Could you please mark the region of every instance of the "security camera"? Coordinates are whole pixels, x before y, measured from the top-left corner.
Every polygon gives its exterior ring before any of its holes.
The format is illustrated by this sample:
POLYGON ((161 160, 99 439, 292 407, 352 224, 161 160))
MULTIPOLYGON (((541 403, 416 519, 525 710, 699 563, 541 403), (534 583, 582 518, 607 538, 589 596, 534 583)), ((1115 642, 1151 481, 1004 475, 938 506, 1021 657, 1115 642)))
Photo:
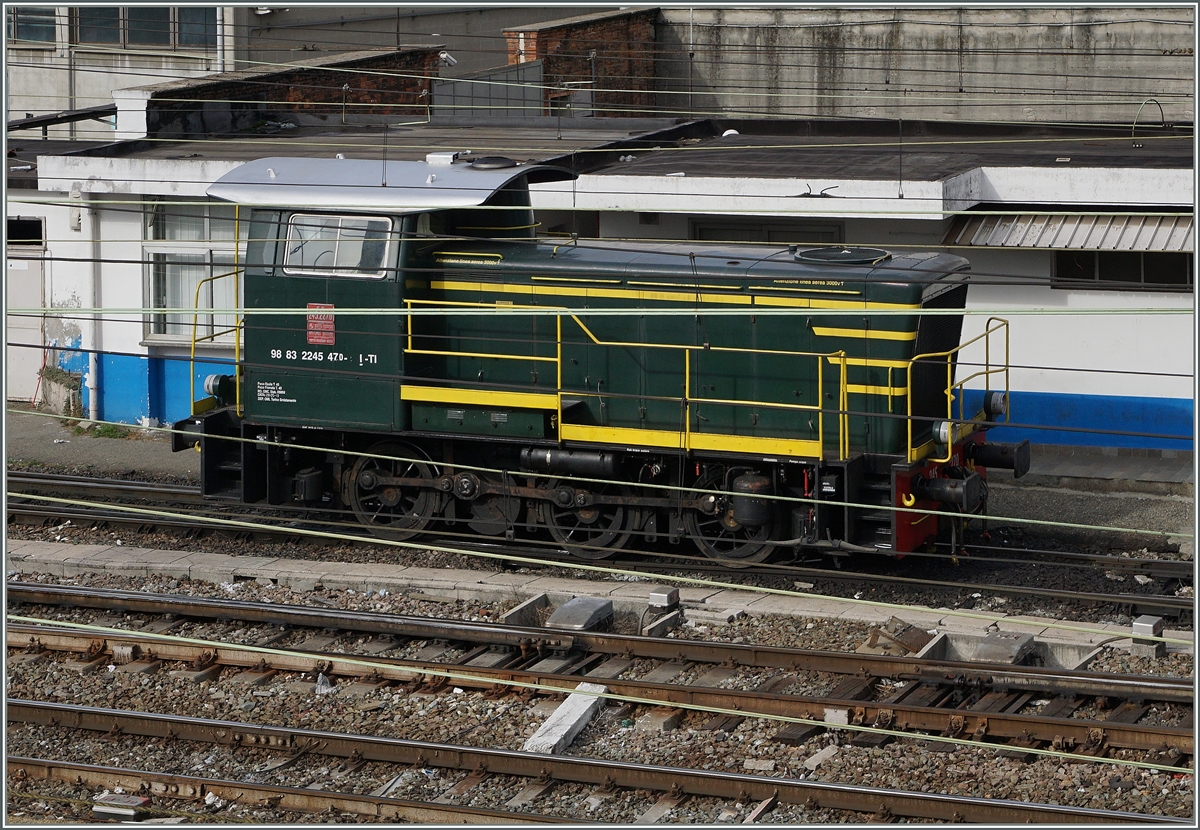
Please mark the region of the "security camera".
POLYGON ((458 62, 449 52, 443 50, 438 54, 440 64, 451 67, 455 66, 458 62))

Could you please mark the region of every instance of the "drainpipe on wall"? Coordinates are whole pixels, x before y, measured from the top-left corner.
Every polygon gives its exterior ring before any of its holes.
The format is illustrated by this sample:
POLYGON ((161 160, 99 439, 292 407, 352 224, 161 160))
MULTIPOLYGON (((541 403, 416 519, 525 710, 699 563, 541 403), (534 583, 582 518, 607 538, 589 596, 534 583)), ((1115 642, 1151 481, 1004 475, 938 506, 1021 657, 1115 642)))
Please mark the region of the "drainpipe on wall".
POLYGON ((225 43, 224 20, 224 8, 219 6, 216 9, 216 44, 217 60, 215 70, 216 73, 224 73, 225 56, 224 53, 225 43))
POLYGON ((101 300, 100 221, 99 211, 89 196, 85 202, 91 246, 92 274, 89 307, 93 309, 88 330, 88 372, 85 385, 88 390, 88 419, 93 422, 98 421, 100 413, 98 384, 99 366, 99 351, 101 347, 100 317, 98 311, 101 300))

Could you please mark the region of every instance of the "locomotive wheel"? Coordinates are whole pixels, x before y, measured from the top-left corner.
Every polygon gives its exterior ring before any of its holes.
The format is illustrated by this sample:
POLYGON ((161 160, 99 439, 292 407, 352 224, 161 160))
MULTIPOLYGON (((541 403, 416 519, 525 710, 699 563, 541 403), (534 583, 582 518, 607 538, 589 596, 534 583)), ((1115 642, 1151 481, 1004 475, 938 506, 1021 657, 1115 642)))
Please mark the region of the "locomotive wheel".
MULTIPOLYGON (((707 557, 724 562, 731 567, 747 567, 768 558, 775 549, 771 541, 778 523, 774 518, 770 523, 757 527, 742 525, 734 520, 731 506, 719 498, 716 511, 710 515, 697 510, 689 510, 683 518, 687 533, 699 550, 707 557)), ((708 471, 695 482, 695 487, 705 490, 720 490, 723 478, 719 471, 708 471)))
MULTIPOLYGON (((565 547, 573 557, 595 561, 613 556, 629 542, 638 510, 629 506, 599 503, 586 506, 577 506, 573 503, 564 505, 561 493, 574 493, 566 482, 552 481, 547 488, 557 492, 561 497, 543 502, 543 516, 553 538, 565 547)), ((594 495, 629 496, 632 491, 625 485, 606 484, 596 491, 592 491, 594 495)))
POLYGON ((436 470, 426 455, 415 447, 406 444, 386 442, 374 446, 368 451, 373 454, 395 458, 360 457, 352 468, 348 486, 349 503, 357 519, 371 530, 373 535, 392 540, 400 540, 414 537, 428 526, 440 500, 439 494, 431 488, 397 486, 375 482, 374 478, 420 478, 432 481, 436 476, 436 470))

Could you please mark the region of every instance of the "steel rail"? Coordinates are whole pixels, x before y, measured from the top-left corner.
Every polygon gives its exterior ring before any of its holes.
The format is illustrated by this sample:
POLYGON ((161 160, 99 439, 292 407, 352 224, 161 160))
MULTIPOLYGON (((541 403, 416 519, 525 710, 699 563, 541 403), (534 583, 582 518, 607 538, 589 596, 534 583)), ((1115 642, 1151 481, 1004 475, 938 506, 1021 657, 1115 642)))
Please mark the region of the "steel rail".
POLYGON ((18 486, 36 488, 72 489, 85 491, 106 490, 129 493, 159 498, 170 496, 185 497, 189 500, 202 500, 199 486, 158 483, 137 482, 120 479, 101 478, 20 471, 10 471, 7 475, 7 482, 10 487, 18 486))
MULTIPOLYGON (((1194 610, 1191 598, 1160 594, 1106 593, 1070 591, 1050 588, 924 579, 782 565, 763 564, 755 566, 755 574, 778 574, 843 582, 882 583, 920 588, 933 587, 984 592, 1001 595, 1036 596, 1048 599, 1127 607, 1138 613, 1152 613, 1175 618, 1184 618, 1194 610)), ((10 501, 7 512, 14 517, 64 518, 92 522, 96 521, 141 527, 152 526, 232 532, 229 528, 215 527, 203 519, 151 518, 97 508, 50 507, 10 501)), ((435 531, 421 535, 430 544, 452 544, 465 550, 489 553, 510 553, 517 556, 553 557, 546 564, 554 564, 555 559, 568 565, 578 560, 562 549, 554 546, 545 547, 501 545, 473 538, 446 537, 435 531)), ((1193 563, 1170 560, 1138 560, 1083 554, 1074 554, 1094 566, 1124 571, 1142 571, 1167 579, 1190 579, 1193 569, 1193 563)), ((631 560, 613 560, 613 567, 666 576, 680 569, 727 575, 731 568, 707 559, 689 563, 659 563, 640 558, 631 560)), ((149 497, 161 495, 153 485, 136 485, 118 480, 90 480, 83 477, 63 476, 66 486, 88 487, 87 481, 98 481, 97 488, 125 489, 149 497)), ((241 533, 268 538, 289 534, 288 524, 297 520, 289 517, 255 518, 265 524, 262 529, 243 529, 241 533)), ((360 535, 365 543, 374 539, 357 523, 337 522, 332 525, 337 533, 360 535)), ((53 475, 20 473, 15 476, 40 476, 31 480, 36 490, 60 478, 53 475)), ((199 498, 197 488, 178 487, 174 492, 208 505, 217 504, 199 498)), ((973 561, 991 563, 986 555, 973 561)), ((655 551, 646 551, 645 557, 655 557, 655 551)), ((1040 552, 1044 555, 1061 555, 1056 552, 1040 552)), ((10 480, 20 484, 21 480, 10 476, 10 480)), ((1070 564, 1049 562, 1066 567, 1070 564)))
POLYGON ((332 809, 368 818, 410 823, 449 824, 589 824, 595 822, 529 813, 513 813, 495 810, 348 793, 271 785, 35 758, 9 755, 6 760, 8 777, 23 781, 34 779, 105 788, 121 787, 124 791, 180 800, 202 800, 210 793, 227 802, 255 805, 274 810, 316 814, 332 809))
MULTIPOLYGON (((1010 586, 987 583, 955 582, 951 581, 845 571, 835 571, 803 567, 756 565, 756 574, 769 575, 803 576, 812 579, 857 583, 881 583, 919 588, 944 588, 985 592, 1001 595, 1038 596, 1043 598, 1087 602, 1099 605, 1127 605, 1153 607, 1180 613, 1194 609, 1193 598, 1148 594, 1105 594, 1041 588, 1015 585, 1010 586)), ((614 561, 614 567, 663 574, 681 570, 708 571, 728 574, 727 570, 712 562, 693 565, 673 565, 661 566, 636 562, 614 561)))
MULTIPOLYGON (((1107 746, 1142 751, 1177 751, 1181 757, 1194 754, 1194 741, 1191 729, 1064 717, 1056 718, 910 704, 713 688, 605 678, 603 683, 612 695, 663 705, 736 712, 747 717, 766 715, 827 722, 836 711, 846 715, 845 724, 879 726, 900 732, 923 731, 980 741, 986 739, 1027 739, 1059 745, 1082 746, 1096 740, 1099 729, 1107 746)), ((248 668, 261 665, 280 670, 359 678, 368 676, 404 683, 441 680, 441 673, 452 672, 452 685, 485 690, 508 684, 548 687, 568 694, 587 676, 533 671, 521 668, 490 668, 293 648, 270 654, 235 644, 216 646, 176 643, 131 633, 106 638, 105 647, 110 655, 113 643, 134 644, 153 659, 248 668)), ((10 623, 6 630, 8 648, 42 648, 56 651, 85 652, 96 640, 85 632, 62 633, 45 627, 10 623)))
POLYGON ((7 701, 8 722, 59 726, 105 733, 202 741, 215 744, 312 753, 326 756, 466 770, 485 770, 489 773, 722 798, 765 800, 773 797, 782 803, 805 804, 811 807, 930 819, 996 823, 1060 823, 1081 824, 1114 823, 1192 825, 1191 820, 1143 814, 878 788, 735 773, 730 773, 488 748, 481 748, 228 721, 11 699, 7 701))
POLYGON ((1002 666, 956 661, 685 640, 590 632, 564 632, 545 628, 510 626, 493 623, 263 603, 13 581, 6 583, 8 600, 32 604, 65 605, 209 619, 232 620, 470 642, 515 647, 558 649, 581 648, 591 653, 738 666, 865 675, 936 682, 982 683, 995 687, 1144 699, 1191 704, 1194 684, 1190 678, 1130 676, 1019 666, 1002 666))

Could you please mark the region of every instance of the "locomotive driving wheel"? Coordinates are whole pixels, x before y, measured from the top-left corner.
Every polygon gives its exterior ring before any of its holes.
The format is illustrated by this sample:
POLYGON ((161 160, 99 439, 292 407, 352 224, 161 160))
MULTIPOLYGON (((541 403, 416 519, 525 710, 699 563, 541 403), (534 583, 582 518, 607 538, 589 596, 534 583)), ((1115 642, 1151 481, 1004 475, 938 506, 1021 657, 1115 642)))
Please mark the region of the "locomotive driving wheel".
POLYGON ((551 499, 543 504, 543 517, 553 538, 565 547, 572 556, 583 559, 596 560, 613 556, 628 543, 634 527, 637 510, 631 506, 599 502, 595 499, 607 496, 629 497, 631 491, 626 485, 606 484, 595 490, 576 489, 561 481, 552 481, 547 488, 551 491, 551 499))
MULTIPOLYGON (((771 541, 778 523, 774 518, 768 523, 757 526, 744 525, 735 520, 732 506, 727 497, 697 494, 702 500, 711 497, 712 512, 695 509, 685 512, 684 521, 687 535, 705 556, 723 562, 731 567, 745 567, 767 559, 775 549, 771 541)), ((721 469, 713 469, 704 473, 693 485, 702 490, 723 490, 723 477, 721 469)))
POLYGON ((415 447, 403 443, 385 442, 371 447, 369 455, 360 457, 352 468, 347 487, 349 503, 357 519, 369 528, 372 534, 386 539, 399 540, 413 537, 428 526, 440 501, 440 495, 434 489, 397 481, 419 479, 434 481, 436 470, 425 454, 415 447))

